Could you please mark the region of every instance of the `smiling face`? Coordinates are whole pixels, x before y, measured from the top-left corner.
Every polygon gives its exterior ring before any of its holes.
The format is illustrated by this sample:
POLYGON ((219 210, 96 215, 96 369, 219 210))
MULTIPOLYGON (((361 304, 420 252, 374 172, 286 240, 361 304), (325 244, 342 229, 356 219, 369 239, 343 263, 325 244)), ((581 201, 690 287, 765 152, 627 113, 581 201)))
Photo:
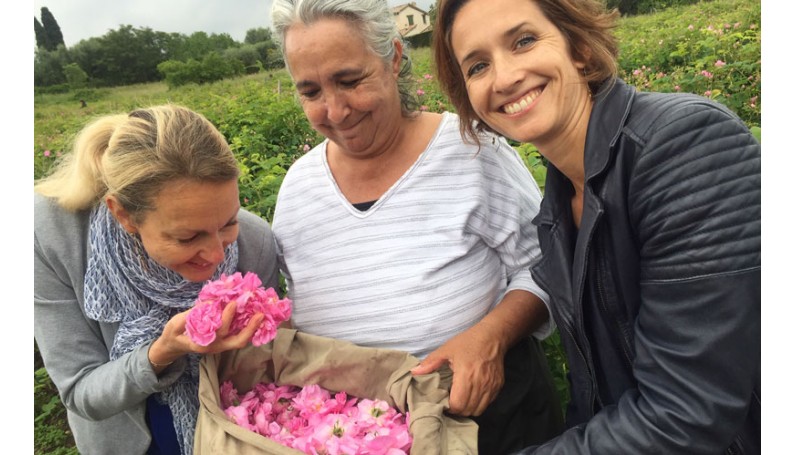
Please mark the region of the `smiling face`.
POLYGON ((224 258, 224 249, 237 239, 239 229, 237 222, 239 203, 238 185, 236 180, 218 183, 183 180, 167 184, 153 200, 154 209, 145 213, 142 221, 134 222, 127 212, 112 198, 108 201, 108 207, 127 232, 139 234, 145 249, 151 258, 159 264, 179 274, 188 281, 201 282, 210 279, 224 258))
POLYGON ((470 103, 478 117, 493 129, 514 140, 533 143, 540 148, 586 127, 591 105, 587 84, 581 74, 585 64, 573 60, 566 39, 558 28, 548 20, 533 0, 470 0, 460 9, 453 22, 451 34, 452 48, 464 78, 470 103))
POLYGON ((343 19, 322 19, 309 25, 298 23, 291 25, 285 35, 285 56, 305 114, 314 129, 331 140, 345 153, 362 157, 381 152, 382 144, 393 136, 402 116, 397 81, 401 52, 400 44, 396 43, 395 56, 388 65, 380 58, 368 49, 358 30, 343 19))

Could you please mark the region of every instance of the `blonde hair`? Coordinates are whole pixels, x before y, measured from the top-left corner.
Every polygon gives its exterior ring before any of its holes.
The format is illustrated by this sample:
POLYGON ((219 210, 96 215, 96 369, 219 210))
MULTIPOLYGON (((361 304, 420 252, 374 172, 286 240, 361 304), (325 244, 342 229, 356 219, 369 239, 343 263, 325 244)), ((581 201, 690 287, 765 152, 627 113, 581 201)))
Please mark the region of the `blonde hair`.
POLYGON ((88 209, 109 195, 116 197, 121 205, 139 222, 145 212, 152 209, 152 201, 166 183, 180 179, 220 182, 236 179, 240 172, 235 158, 222 134, 203 115, 181 106, 168 104, 136 110, 128 114, 109 115, 95 120, 86 126, 76 137, 72 152, 66 156, 53 173, 35 184, 34 191, 55 199, 60 206, 71 211, 88 209))

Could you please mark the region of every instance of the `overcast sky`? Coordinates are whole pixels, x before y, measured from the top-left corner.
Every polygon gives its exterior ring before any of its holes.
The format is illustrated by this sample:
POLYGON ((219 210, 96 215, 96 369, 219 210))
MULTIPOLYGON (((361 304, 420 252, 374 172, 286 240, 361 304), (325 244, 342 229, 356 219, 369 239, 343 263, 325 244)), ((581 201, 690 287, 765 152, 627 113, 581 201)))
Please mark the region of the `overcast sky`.
MULTIPOLYGON (((70 47, 84 39, 103 36, 110 30, 117 30, 122 25, 130 25, 136 28, 150 28, 155 31, 170 33, 174 32, 188 35, 198 31, 217 34, 228 33, 234 40, 242 42, 247 31, 253 28, 270 26, 269 12, 271 4, 271 0, 133 0, 128 2, 108 0, 34 0, 34 17, 41 19, 41 7, 47 7, 60 26, 66 46, 70 47)), ((435 0, 415 0, 416 5, 426 11, 435 0)), ((405 0, 387 0, 392 7, 408 2, 405 0)), ((32 42, 35 48, 35 36, 31 31, 32 42)))

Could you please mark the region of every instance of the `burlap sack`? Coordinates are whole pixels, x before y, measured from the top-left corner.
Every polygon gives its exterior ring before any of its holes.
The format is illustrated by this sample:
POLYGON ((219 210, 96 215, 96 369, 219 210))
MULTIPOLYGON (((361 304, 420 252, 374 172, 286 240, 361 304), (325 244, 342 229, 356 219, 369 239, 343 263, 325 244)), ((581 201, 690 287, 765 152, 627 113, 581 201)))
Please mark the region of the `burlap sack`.
POLYGON ((448 408, 448 391, 452 376, 449 368, 432 374, 415 377, 408 371, 420 362, 417 358, 399 351, 361 347, 348 342, 301 333, 291 329, 279 329, 274 342, 259 347, 249 346, 241 350, 206 356, 201 360, 199 391, 200 406, 194 444, 194 454, 203 455, 234 454, 257 454, 298 455, 302 452, 289 448, 239 426, 229 420, 220 407, 219 387, 222 382, 230 379, 241 395, 250 390, 259 382, 274 382, 279 385, 301 385, 317 384, 333 392, 344 391, 350 396, 383 400, 403 412, 410 411, 409 429, 413 438, 411 455, 477 454, 477 425, 473 420, 446 415, 444 411, 448 408))

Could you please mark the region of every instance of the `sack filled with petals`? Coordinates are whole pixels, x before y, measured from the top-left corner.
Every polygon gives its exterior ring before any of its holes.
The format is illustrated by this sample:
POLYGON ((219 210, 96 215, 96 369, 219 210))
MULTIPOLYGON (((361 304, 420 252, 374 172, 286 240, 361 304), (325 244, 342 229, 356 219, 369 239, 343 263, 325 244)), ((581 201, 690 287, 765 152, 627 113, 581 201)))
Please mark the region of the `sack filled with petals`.
POLYGON ((382 400, 360 399, 348 396, 344 391, 335 394, 315 384, 303 387, 283 386, 262 382, 245 394, 239 394, 230 381, 225 381, 220 388, 221 406, 228 417, 240 426, 284 445, 301 451, 306 454, 349 455, 408 455, 411 442, 406 416, 382 400))
MULTIPOLYGON (((419 359, 403 351, 358 346, 350 342, 298 332, 294 329, 280 328, 273 342, 260 346, 247 346, 239 350, 204 356, 200 363, 199 394, 200 405, 194 444, 194 455, 213 455, 221 453, 233 453, 237 455, 303 455, 305 447, 322 454, 312 446, 325 436, 336 446, 332 449, 326 448, 324 453, 355 453, 343 436, 356 433, 339 414, 341 410, 356 407, 359 413, 377 418, 398 419, 388 408, 392 408, 405 416, 411 440, 410 455, 477 455, 477 424, 471 419, 447 414, 452 373, 448 366, 428 375, 412 375, 410 370, 419 363, 419 359), (248 420, 251 409, 234 409, 236 399, 241 404, 257 394, 288 394, 292 390, 304 390, 303 403, 319 415, 329 409, 328 420, 320 419, 308 429, 302 450, 284 445, 270 437, 282 433, 263 419, 267 407, 254 414, 254 421, 248 420), (252 428, 260 427, 272 434, 267 438, 252 428)), ((375 441, 363 450, 385 454, 394 453, 405 439, 396 430, 394 441, 386 438, 375 441)), ((279 425, 290 424, 287 413, 279 425)), ((293 419, 294 426, 303 423, 293 419)), ((249 406, 258 398, 248 400, 249 406)))

